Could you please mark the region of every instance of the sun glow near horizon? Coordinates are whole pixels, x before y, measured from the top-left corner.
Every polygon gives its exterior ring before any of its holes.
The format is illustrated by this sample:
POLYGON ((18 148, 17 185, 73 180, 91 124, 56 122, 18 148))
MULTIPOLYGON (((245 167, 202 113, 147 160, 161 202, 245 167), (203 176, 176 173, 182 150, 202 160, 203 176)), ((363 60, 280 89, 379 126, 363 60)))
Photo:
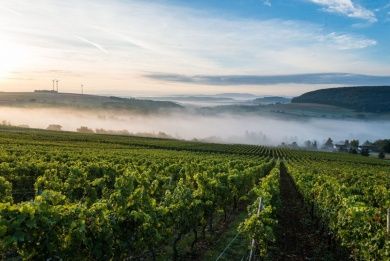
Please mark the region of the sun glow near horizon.
POLYGON ((26 66, 28 62, 30 57, 31 57, 26 49, 17 47, 13 44, 8 42, 0 36, 0 60, 1 58, 0 67, 0 81, 4 81, 8 78, 12 78, 11 74, 14 74, 25 66, 26 66))

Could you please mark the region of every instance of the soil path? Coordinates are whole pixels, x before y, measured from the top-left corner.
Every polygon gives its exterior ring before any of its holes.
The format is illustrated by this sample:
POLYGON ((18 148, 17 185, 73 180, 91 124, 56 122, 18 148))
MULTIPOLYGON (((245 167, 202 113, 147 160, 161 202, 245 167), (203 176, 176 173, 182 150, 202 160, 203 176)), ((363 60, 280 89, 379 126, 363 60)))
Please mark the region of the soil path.
POLYGON ((299 194, 294 185, 293 181, 290 176, 282 166, 280 177, 280 185, 282 206, 278 214, 279 224, 278 222, 277 241, 277 247, 275 251, 273 260, 346 260, 342 257, 334 249, 329 247, 328 239, 321 234, 310 215, 306 210, 299 194))

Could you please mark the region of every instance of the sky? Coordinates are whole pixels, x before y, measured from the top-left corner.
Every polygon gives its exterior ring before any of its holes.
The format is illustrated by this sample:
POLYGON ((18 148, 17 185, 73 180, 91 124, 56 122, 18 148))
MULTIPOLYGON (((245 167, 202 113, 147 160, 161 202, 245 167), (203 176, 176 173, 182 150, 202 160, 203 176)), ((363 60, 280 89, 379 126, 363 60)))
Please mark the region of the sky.
POLYGON ((32 91, 36 89, 51 89, 53 79, 59 80, 59 92, 80 92, 83 83, 85 93, 130 96, 151 96, 179 94, 210 94, 230 92, 294 96, 309 90, 336 86, 390 84, 390 0, 384 0, 185 0, 60 0, 0 0, 0 91, 32 91))

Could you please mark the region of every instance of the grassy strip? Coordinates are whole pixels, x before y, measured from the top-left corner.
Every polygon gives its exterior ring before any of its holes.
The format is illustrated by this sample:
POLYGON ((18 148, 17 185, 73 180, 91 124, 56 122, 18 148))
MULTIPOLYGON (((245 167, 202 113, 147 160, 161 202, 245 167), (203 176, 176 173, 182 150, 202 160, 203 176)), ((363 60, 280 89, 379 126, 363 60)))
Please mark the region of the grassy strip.
MULTIPOLYGON (((245 211, 240 213, 230 225, 227 231, 215 242, 215 246, 211 249, 205 252, 201 259, 206 261, 211 260, 213 261, 217 259, 227 246, 236 236, 238 232, 238 228, 240 223, 244 221, 247 216, 247 212, 245 211)), ((241 233, 231 244, 230 246, 220 258, 219 260, 239 260, 246 255, 249 242, 241 233)))

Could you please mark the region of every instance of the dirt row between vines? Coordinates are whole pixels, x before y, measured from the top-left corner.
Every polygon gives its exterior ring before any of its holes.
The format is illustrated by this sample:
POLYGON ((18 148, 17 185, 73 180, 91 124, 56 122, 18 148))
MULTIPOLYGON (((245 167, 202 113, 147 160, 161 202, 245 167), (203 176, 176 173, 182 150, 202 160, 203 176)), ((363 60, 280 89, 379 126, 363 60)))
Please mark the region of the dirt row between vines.
POLYGON ((276 248, 273 254, 273 260, 345 260, 345 256, 343 256, 336 251, 337 247, 334 246, 330 247, 329 240, 318 228, 315 221, 306 210, 301 196, 297 190, 290 176, 283 167, 281 168, 280 179, 280 193, 282 204, 281 208, 278 214, 278 224, 276 248))

